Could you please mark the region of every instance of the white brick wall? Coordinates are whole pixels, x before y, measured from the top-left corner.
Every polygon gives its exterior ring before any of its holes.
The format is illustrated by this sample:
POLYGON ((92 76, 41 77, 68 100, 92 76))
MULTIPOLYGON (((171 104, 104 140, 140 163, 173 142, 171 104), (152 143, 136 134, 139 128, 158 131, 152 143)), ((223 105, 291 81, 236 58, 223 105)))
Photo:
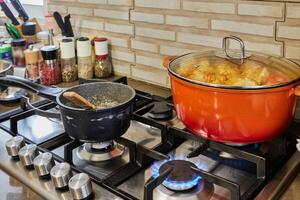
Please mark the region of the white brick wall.
POLYGON ((160 39, 167 40, 175 40, 175 33, 174 31, 160 30, 162 29, 152 28, 140 27, 136 27, 136 31, 135 32, 137 36, 143 36, 147 37, 160 39))
POLYGON ((300 18, 300 5, 297 3, 298 4, 294 3, 288 3, 287 6, 287 18, 300 18))
POLYGON ((215 30, 219 30, 235 32, 242 33, 251 34, 256 35, 267 36, 271 37, 274 36, 274 25, 272 24, 268 25, 264 24, 260 24, 244 22, 235 21, 223 20, 212 20, 212 29, 215 30))
POLYGON ((104 24, 102 21, 98 21, 90 19, 80 19, 76 21, 76 26, 77 26, 81 28, 85 28, 97 30, 103 30, 104 24))
POLYGON ((72 14, 78 15, 91 16, 93 15, 93 9, 91 8, 73 7, 69 7, 68 10, 69 13, 72 14))
POLYGON ((203 46, 221 48, 222 46, 222 37, 211 36, 207 35, 195 34, 179 32, 177 36, 177 40, 180 42, 186 43, 189 44, 203 45, 203 46))
POLYGON ((283 15, 283 6, 281 3, 277 3, 271 4, 270 3, 266 4, 253 4, 253 2, 249 2, 247 3, 240 3, 238 6, 238 14, 241 15, 259 16, 274 17, 282 17, 283 15))
POLYGON ((129 15, 128 11, 119 11, 115 10, 101 9, 95 9, 94 11, 94 15, 100 17, 115 19, 129 20, 129 15))
POLYGON ((206 2, 200 1, 202 2, 196 1, 183 0, 183 9, 187 10, 204 12, 207 13, 215 13, 230 14, 234 14, 235 12, 235 4, 233 3, 228 3, 205 1, 206 2))
POLYGON ((117 49, 113 49, 112 48, 111 53, 112 58, 119 60, 121 60, 129 62, 134 62, 135 58, 134 60, 134 53, 129 51, 121 50, 117 49))
POLYGON ((140 80, 147 81, 151 83, 158 84, 164 86, 166 86, 167 80, 167 71, 165 70, 161 70, 154 68, 149 67, 147 66, 137 65, 132 67, 132 77, 137 79, 140 80))
MULTIPOLYGON (((74 26, 74 32, 82 35, 95 36, 104 36, 109 38, 116 73, 121 74, 164 86, 169 86, 166 70, 162 68, 162 56, 167 55, 179 55, 196 51, 204 51, 222 47, 222 40, 225 35, 235 35, 243 39, 247 50, 262 52, 295 59, 300 59, 300 0, 293 0, 287 1, 275 0, 271 1, 267 0, 191 0, 48 0, 48 7, 49 11, 57 10, 62 13, 71 13, 74 26)), ((238 48, 238 45, 230 44, 230 48, 238 48)))
POLYGON ((155 53, 158 52, 158 46, 157 44, 143 41, 139 41, 139 40, 132 39, 131 42, 131 47, 132 49, 136 49, 144 51, 147 51, 155 53))
POLYGON ((67 7, 63 5, 57 5, 49 4, 47 5, 48 11, 52 12, 56 11, 60 13, 66 13, 67 11, 67 7))
POLYGON ((164 15, 158 14, 149 13, 139 12, 131 12, 131 20, 134 21, 139 21, 143 22, 156 23, 160 24, 164 23, 164 15))
POLYGON ((154 54, 150 54, 138 55, 137 53, 136 58, 136 63, 149 66, 157 68, 164 69, 162 65, 162 60, 163 60, 162 56, 158 56, 154 54))
POLYGON ((105 31, 120 33, 127 34, 133 34, 133 25, 118 24, 110 23, 106 22, 105 25, 105 31))
POLYGON ((160 45, 160 53, 164 55, 169 55, 173 56, 173 55, 177 56, 175 55, 180 55, 188 53, 194 52, 193 50, 189 49, 181 48, 172 46, 164 45, 160 45))
POLYGON ((120 5, 131 6, 133 4, 133 0, 108 0, 108 4, 115 5, 120 5))
POLYGON ((202 28, 207 29, 209 25, 208 19, 202 18, 191 17, 175 16, 171 15, 167 15, 166 18, 166 24, 179 26, 190 27, 202 28))
POLYGON ((300 40, 300 27, 290 26, 280 25, 278 29, 278 37, 286 38, 291 39, 296 39, 300 40))
POLYGON ((140 7, 158 8, 169 9, 179 9, 180 7, 180 0, 135 0, 135 6, 140 7))
POLYGON ((107 2, 107 0, 78 0, 78 2, 82 3, 86 3, 87 5, 87 3, 92 4, 106 4, 107 2))

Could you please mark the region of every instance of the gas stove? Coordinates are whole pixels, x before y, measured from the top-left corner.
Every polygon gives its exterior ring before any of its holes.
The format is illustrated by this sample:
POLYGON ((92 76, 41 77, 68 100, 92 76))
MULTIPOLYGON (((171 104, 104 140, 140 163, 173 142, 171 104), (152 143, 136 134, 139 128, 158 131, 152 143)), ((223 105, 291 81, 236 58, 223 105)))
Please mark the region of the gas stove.
MULTIPOLYGON (((294 121, 290 127, 280 138, 268 142, 243 146, 233 146, 207 140, 188 132, 177 117, 173 105, 172 96, 165 98, 137 90, 131 124, 127 132, 121 137, 114 140, 100 143, 84 143, 70 138, 64 129, 61 121, 39 116, 36 110, 27 108, 25 101, 21 102, 20 108, 0 114, 0 168, 16 178, 37 193, 47 199, 126 199, 131 200, 142 199, 146 200, 159 199, 236 199, 257 199, 279 171, 284 168, 286 162, 290 162, 296 148, 296 141, 300 124, 294 121)), ((58 112, 57 105, 44 99, 34 104, 41 110, 58 112)), ((127 84, 127 77, 116 77, 108 80, 127 84)), ((80 83, 95 81, 106 81, 104 80, 80 80, 80 83)))

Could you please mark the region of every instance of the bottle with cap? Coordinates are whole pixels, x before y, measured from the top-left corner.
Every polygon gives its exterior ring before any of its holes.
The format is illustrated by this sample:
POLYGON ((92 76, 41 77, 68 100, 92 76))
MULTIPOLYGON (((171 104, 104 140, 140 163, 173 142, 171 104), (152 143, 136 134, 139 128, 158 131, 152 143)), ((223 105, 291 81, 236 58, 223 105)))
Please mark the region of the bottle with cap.
POLYGON ((57 84, 61 82, 61 72, 59 64, 57 60, 57 47, 52 45, 53 46, 45 46, 41 48, 42 58, 43 56, 43 61, 41 69, 41 80, 42 84, 47 85, 52 85, 57 84))
POLYGON ((26 64, 26 77, 30 80, 34 82, 36 82, 38 81, 40 77, 39 70, 39 50, 37 49, 33 49, 32 45, 29 49, 27 49, 24 51, 26 64))
POLYGON ((92 54, 91 45, 91 41, 86 37, 79 37, 77 41, 77 53, 78 71, 78 77, 81 78, 85 79, 89 79, 93 78, 94 73, 93 71, 92 54))
POLYGON ((13 39, 12 42, 12 47, 13 63, 14 65, 20 67, 25 67, 25 57, 24 53, 26 42, 24 39, 13 39))
POLYGON ((76 62, 74 40, 67 38, 62 40, 60 44, 61 57, 61 61, 62 81, 64 82, 72 82, 78 79, 78 69, 76 63, 76 62))
POLYGON ((108 42, 107 38, 95 38, 94 42, 95 46, 95 50, 96 58, 94 68, 95 77, 100 78, 102 78, 110 76, 112 73, 112 65, 108 52, 108 42))

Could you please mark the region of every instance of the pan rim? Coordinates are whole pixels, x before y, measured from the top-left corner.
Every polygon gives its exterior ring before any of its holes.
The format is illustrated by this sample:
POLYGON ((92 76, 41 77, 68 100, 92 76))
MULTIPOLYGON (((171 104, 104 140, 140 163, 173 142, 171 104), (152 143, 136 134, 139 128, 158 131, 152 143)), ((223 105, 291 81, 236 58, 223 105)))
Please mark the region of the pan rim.
POLYGON ((74 86, 65 90, 56 97, 56 101, 59 106, 65 109, 73 111, 84 112, 91 112, 100 113, 109 111, 117 109, 126 105, 132 102, 133 101, 136 95, 136 94, 135 90, 131 87, 127 85, 120 83, 108 82, 108 81, 106 82, 100 82, 88 83, 74 86), (107 108, 101 109, 89 109, 77 108, 65 105, 60 101, 60 97, 62 96, 64 92, 69 91, 75 88, 91 85, 106 85, 104 84, 117 85, 118 85, 128 89, 131 91, 131 95, 129 99, 115 106, 107 108))

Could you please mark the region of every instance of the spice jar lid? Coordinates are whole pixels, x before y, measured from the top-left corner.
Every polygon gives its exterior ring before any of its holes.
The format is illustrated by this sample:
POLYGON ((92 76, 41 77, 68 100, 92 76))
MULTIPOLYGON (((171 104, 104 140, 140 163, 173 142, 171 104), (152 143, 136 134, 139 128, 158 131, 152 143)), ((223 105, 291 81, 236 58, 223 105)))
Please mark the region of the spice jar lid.
POLYGON ((91 43, 89 39, 90 38, 84 37, 80 37, 77 41, 77 53, 78 57, 86 57, 91 56, 91 43))
POLYGON ((38 62, 39 58, 39 50, 37 49, 27 49, 24 51, 26 64, 33 64, 38 62))
POLYGON ((26 41, 25 40, 21 38, 22 39, 13 39, 12 41, 12 45, 13 47, 20 46, 25 46, 26 45, 26 41))
POLYGON ((24 22, 22 26, 22 31, 23 35, 35 35, 36 31, 36 23, 32 22, 24 22))
POLYGON ((75 56, 75 50, 74 43, 72 39, 66 38, 68 39, 62 39, 61 43, 60 44, 61 54, 61 58, 66 58, 66 59, 70 58, 74 58, 75 56))
POLYGON ((44 60, 53 60, 57 59, 57 47, 53 45, 49 45, 51 46, 45 46, 41 48, 41 50, 42 56, 44 60))
POLYGON ((94 39, 95 49, 95 53, 98 58, 101 57, 101 58, 103 57, 107 57, 108 53, 108 39, 106 38, 96 38, 94 39))

